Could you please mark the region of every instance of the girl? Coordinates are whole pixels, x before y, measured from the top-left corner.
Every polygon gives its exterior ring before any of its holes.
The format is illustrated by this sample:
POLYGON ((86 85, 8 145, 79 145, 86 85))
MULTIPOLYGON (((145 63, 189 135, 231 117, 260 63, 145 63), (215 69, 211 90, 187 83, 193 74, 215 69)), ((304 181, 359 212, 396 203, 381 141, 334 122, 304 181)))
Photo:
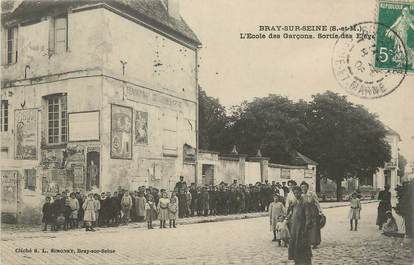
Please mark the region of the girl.
POLYGON ((124 225, 127 225, 129 223, 130 215, 130 211, 132 207, 132 199, 128 191, 125 191, 124 195, 122 196, 121 203, 121 208, 123 216, 123 221, 124 225))
POLYGON ((145 202, 146 218, 148 226, 148 229, 153 229, 152 225, 152 221, 156 219, 156 216, 157 212, 156 207, 153 196, 150 194, 148 194, 147 197, 146 204, 145 202))
POLYGON ((280 216, 278 220, 278 222, 276 226, 277 230, 277 234, 279 238, 279 246, 281 246, 280 242, 281 240, 286 248, 288 245, 289 240, 290 236, 289 230, 287 226, 287 220, 285 220, 284 216, 280 216))
POLYGON ((166 228, 166 220, 168 220, 168 206, 170 202, 170 201, 168 198, 167 192, 163 191, 162 196, 159 200, 158 209, 158 217, 160 220, 160 229, 162 228, 166 228))
POLYGON ((277 233, 276 235, 277 229, 277 224, 279 217, 284 215, 285 211, 284 207, 278 195, 274 195, 273 200, 273 202, 269 204, 268 210, 269 208, 270 223, 271 231, 273 231, 273 233, 274 237, 272 241, 279 241, 279 247, 281 243, 279 239, 277 237, 277 233))
POLYGON ((84 213, 84 221, 86 229, 86 231, 95 231, 92 226, 92 223, 96 221, 95 214, 95 202, 92 193, 89 193, 88 196, 83 204, 82 209, 83 207, 84 213))
POLYGON ((176 228, 176 220, 178 217, 178 208, 177 201, 175 197, 172 197, 168 206, 169 218, 169 227, 171 228, 173 224, 173 227, 176 228))
POLYGON ((357 231, 358 220, 360 219, 361 204, 359 198, 358 198, 356 193, 351 194, 350 205, 349 217, 350 221, 350 231, 354 230, 353 229, 353 220, 355 223, 355 227, 354 231, 357 231))

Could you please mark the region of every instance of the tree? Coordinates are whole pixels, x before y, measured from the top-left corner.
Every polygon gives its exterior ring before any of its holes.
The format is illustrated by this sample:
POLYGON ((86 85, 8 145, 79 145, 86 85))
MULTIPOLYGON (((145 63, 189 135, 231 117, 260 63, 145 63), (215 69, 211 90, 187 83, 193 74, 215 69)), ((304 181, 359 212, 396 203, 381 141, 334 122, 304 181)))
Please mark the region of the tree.
POLYGON ((204 90, 199 86, 199 148, 203 149, 223 152, 227 146, 225 146, 225 141, 226 131, 228 127, 228 120, 225 107, 221 105, 218 99, 208 96, 204 90))
POLYGON ((237 145, 239 152, 247 154, 256 154, 260 148, 262 156, 269 157, 271 162, 286 163, 291 163, 293 152, 297 147, 301 145, 301 135, 306 131, 306 127, 302 124, 300 116, 304 113, 303 108, 307 105, 302 102, 298 103, 294 103, 286 97, 275 95, 269 95, 268 97, 260 98, 256 98, 251 102, 244 102, 239 106, 233 107, 230 119, 230 127, 228 131, 229 137, 231 144, 237 145))
POLYGON ((301 148, 306 154, 319 163, 318 168, 321 174, 335 180, 337 187, 337 199, 341 201, 341 183, 344 178, 348 176, 353 176, 364 177, 371 176, 379 167, 383 167, 385 162, 390 160, 390 148, 385 139, 386 131, 383 124, 379 121, 375 115, 370 113, 363 107, 347 101, 346 97, 329 91, 322 94, 314 95, 312 100, 309 104, 305 120, 303 121, 308 129, 306 134, 303 139, 303 144, 301 148))
POLYGON ((403 177, 405 174, 405 168, 407 164, 407 161, 403 155, 399 154, 398 155, 398 176, 403 177))

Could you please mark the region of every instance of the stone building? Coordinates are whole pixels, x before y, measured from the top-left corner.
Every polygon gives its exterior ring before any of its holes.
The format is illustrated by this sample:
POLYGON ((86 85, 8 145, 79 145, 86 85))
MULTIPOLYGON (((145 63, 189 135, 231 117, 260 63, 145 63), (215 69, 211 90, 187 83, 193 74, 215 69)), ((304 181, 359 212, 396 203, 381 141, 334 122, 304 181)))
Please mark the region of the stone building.
POLYGON ((3 212, 20 212, 23 219, 38 218, 42 194, 65 190, 84 190, 115 191, 118 187, 133 189, 141 185, 170 188, 180 175, 184 175, 189 183, 196 180, 195 158, 197 142, 197 52, 201 44, 197 37, 179 14, 179 9, 177 0, 130 1, 126 0, 25 1, 2 13, 1 120, 1 152, 2 196, 3 212))
POLYGON ((396 193, 395 189, 401 182, 400 178, 398 174, 398 165, 399 143, 402 140, 399 134, 388 126, 385 126, 387 131, 386 137, 386 141, 387 141, 391 148, 391 159, 386 163, 384 168, 379 168, 377 172, 373 175, 373 188, 375 189, 382 190, 386 184, 391 186, 390 190, 393 196, 392 202, 395 207, 396 200, 396 193))

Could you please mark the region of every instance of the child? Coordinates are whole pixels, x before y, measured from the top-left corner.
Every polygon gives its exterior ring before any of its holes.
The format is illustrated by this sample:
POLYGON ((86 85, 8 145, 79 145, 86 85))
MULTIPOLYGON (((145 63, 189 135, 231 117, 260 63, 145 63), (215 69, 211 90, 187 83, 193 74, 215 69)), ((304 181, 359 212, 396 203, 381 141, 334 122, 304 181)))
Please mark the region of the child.
POLYGON ((277 241, 279 241, 279 245, 281 244, 280 239, 278 240, 277 237, 276 233, 277 231, 277 227, 276 227, 279 217, 284 215, 285 211, 284 207, 278 195, 274 195, 272 204, 270 202, 268 209, 269 209, 270 223, 271 229, 273 232, 274 237, 272 241, 277 241))
POLYGON ((277 230, 277 234, 279 241, 279 246, 281 246, 281 242, 283 242, 284 246, 287 247, 288 245, 289 240, 290 236, 289 230, 287 226, 287 220, 285 220, 284 216, 279 216, 279 218, 276 226, 277 230))
POLYGON ((158 210, 158 217, 160 220, 160 229, 162 228, 166 228, 166 220, 168 220, 168 206, 170 202, 170 201, 166 192, 167 191, 163 191, 162 196, 163 197, 159 199, 158 210))
POLYGON ((148 225, 148 229, 153 229, 152 225, 152 221, 156 219, 156 216, 157 212, 156 207, 153 196, 150 194, 147 195, 147 200, 145 204, 146 216, 147 223, 148 225))
POLYGON ((71 211, 69 217, 70 228, 77 228, 78 226, 78 219, 79 203, 78 199, 75 197, 75 193, 73 191, 70 195, 69 201, 68 204, 70 208, 71 211))
POLYGON ((169 218, 169 227, 171 228, 172 224, 175 229, 176 227, 176 220, 178 217, 178 208, 177 201, 176 197, 172 197, 168 206, 169 218))
POLYGON ((48 223, 51 227, 51 231, 53 228, 53 219, 52 212, 51 199, 48 195, 46 198, 46 201, 43 206, 42 211, 43 215, 42 222, 44 222, 45 225, 43 231, 47 231, 47 227, 48 223))
POLYGON ((356 193, 354 193, 351 195, 350 204, 349 218, 350 220, 350 231, 354 230, 353 229, 353 220, 355 223, 355 227, 354 231, 357 231, 358 220, 360 219, 360 215, 361 207, 360 199, 358 198, 356 193))
POLYGON ((93 195, 92 193, 89 193, 87 198, 83 204, 82 209, 83 207, 84 213, 84 220, 86 228, 85 227, 86 231, 95 231, 92 226, 92 223, 96 221, 95 212, 95 204, 94 200, 93 195))
POLYGON ((386 214, 386 221, 383 225, 382 230, 384 235, 389 236, 393 236, 398 234, 398 227, 395 219, 393 216, 391 211, 387 211, 386 214))

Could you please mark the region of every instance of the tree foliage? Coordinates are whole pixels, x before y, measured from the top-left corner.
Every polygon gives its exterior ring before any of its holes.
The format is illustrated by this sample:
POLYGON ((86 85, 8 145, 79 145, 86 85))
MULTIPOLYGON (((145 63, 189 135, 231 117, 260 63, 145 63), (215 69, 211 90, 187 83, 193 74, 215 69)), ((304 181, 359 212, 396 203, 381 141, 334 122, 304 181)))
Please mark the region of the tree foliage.
POLYGON ((233 145, 237 146, 239 153, 255 155, 260 148, 262 156, 269 157, 271 162, 292 164, 297 150, 319 163, 318 169, 321 174, 335 180, 339 188, 342 180, 347 176, 363 178, 372 176, 379 167, 383 167, 385 162, 390 161, 390 147, 385 138, 386 130, 375 114, 370 113, 362 106, 349 102, 346 97, 329 91, 322 94, 314 95, 310 102, 301 101, 294 102, 283 96, 273 95, 252 100, 233 107, 228 114, 218 100, 206 95, 204 91, 200 90, 199 106, 200 114, 200 148, 208 149, 225 153, 230 151, 233 145))
MULTIPOLYGON (((323 175, 335 180, 339 186, 341 182, 346 176, 368 177, 372 175, 379 167, 383 167, 385 162, 390 160, 390 147, 385 139, 386 130, 383 124, 377 119, 376 115, 370 113, 363 107, 359 105, 355 105, 348 101, 345 96, 341 96, 332 92, 326 92, 323 94, 318 94, 314 96, 312 102, 310 102, 305 122, 309 132, 304 139, 303 150, 313 159, 319 163, 318 168, 323 175)), ((340 195, 338 191, 338 199, 340 199, 340 195)))
POLYGON ((221 105, 218 99, 208 96, 204 90, 199 86, 199 148, 208 150, 212 150, 216 151, 225 152, 224 142, 227 134, 228 124, 228 119, 225 107, 221 105))
POLYGON ((306 130, 306 128, 299 117, 303 112, 300 107, 287 98, 276 95, 269 95, 268 97, 260 98, 256 98, 251 102, 244 102, 239 106, 234 108, 231 117, 232 124, 228 131, 231 135, 231 143, 237 146, 239 152, 246 154, 256 154, 259 148, 263 156, 269 157, 271 161, 281 163, 290 163, 292 159, 292 151, 296 150, 301 144, 301 137, 306 130))

